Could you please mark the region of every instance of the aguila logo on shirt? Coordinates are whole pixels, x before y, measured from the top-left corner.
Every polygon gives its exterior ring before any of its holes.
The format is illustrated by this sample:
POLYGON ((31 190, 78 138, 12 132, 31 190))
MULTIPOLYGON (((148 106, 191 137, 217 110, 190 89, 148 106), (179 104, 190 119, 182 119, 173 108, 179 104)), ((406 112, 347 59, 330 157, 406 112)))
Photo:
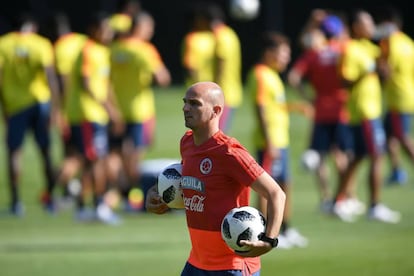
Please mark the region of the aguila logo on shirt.
POLYGON ((200 169, 201 173, 205 175, 211 172, 212 168, 212 163, 211 159, 207 158, 205 158, 201 161, 200 165, 200 169))

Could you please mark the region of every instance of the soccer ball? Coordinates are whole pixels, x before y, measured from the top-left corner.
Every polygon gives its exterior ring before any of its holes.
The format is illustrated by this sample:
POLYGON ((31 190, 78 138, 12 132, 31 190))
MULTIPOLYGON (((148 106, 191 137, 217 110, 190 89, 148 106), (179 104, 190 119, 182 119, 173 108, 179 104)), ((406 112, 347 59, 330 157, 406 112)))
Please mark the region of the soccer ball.
POLYGON ((260 0, 230 0, 229 5, 229 11, 232 18, 239 20, 250 20, 256 18, 259 12, 260 4, 260 0))
POLYGON ((310 171, 314 171, 319 167, 321 160, 320 154, 316 151, 312 149, 308 149, 302 154, 301 161, 302 165, 306 170, 310 171))
POLYGON ((265 231, 266 220, 261 212, 255 208, 250 206, 243 206, 231 209, 225 216, 222 221, 221 226, 221 234, 223 239, 229 247, 236 251, 245 252, 250 250, 250 246, 240 245, 240 240, 259 241, 259 235, 265 231))
POLYGON ((163 201, 171 208, 180 209, 184 208, 184 204, 183 199, 181 187, 182 169, 182 165, 179 163, 174 163, 163 169, 163 170, 158 176, 158 180, 157 184, 158 188, 158 192, 161 196, 163 201))

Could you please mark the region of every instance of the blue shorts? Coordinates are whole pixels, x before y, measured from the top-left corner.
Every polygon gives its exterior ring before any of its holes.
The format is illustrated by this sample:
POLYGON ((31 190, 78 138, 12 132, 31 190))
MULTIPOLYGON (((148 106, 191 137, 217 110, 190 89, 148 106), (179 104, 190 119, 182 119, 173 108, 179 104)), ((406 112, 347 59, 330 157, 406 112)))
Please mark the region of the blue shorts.
POLYGON ((154 133, 155 127, 155 117, 143 123, 127 123, 125 131, 122 135, 118 136, 110 135, 110 143, 111 147, 120 147, 124 141, 131 141, 135 148, 142 147, 146 147, 150 146, 153 142, 154 133))
POLYGON ((22 111, 7 118, 7 135, 6 133, 7 146, 10 151, 14 151, 21 147, 23 143, 25 134, 28 129, 32 129, 36 142, 40 148, 45 149, 50 146, 50 130, 49 126, 50 118, 50 111, 51 107, 49 102, 47 103, 39 103, 32 106, 22 111))
POLYGON ((395 137, 401 140, 404 137, 410 135, 411 129, 411 122, 413 115, 413 114, 404 113, 396 112, 388 112, 385 117, 385 131, 387 135, 387 137, 395 137))
POLYGON ((272 160, 267 156, 263 150, 259 150, 257 153, 258 158, 258 162, 280 185, 289 183, 290 178, 289 157, 289 152, 288 148, 282 148, 284 149, 279 149, 280 153, 280 157, 276 159, 272 160))
POLYGON ((85 122, 80 125, 75 125, 71 126, 71 136, 70 134, 71 143, 75 146, 77 151, 83 155, 87 160, 91 161, 105 157, 108 152, 108 139, 107 126, 89 122, 85 122))
POLYGON ((343 151, 350 151, 352 146, 350 128, 347 124, 337 122, 339 123, 315 123, 313 129, 311 140, 310 148, 322 154, 328 153, 332 148, 332 147, 336 147, 343 151))
POLYGON ((360 125, 351 126, 353 149, 356 156, 365 156, 363 155, 377 156, 382 154, 385 152, 386 144, 386 138, 384 129, 381 121, 378 117, 378 119, 368 120, 363 121, 360 125))
POLYGON ((256 272, 252 273, 248 271, 236 270, 223 270, 209 271, 200 269, 195 267, 189 263, 187 262, 181 274, 181 276, 243 276, 247 275, 256 276, 260 276, 260 270, 256 272))

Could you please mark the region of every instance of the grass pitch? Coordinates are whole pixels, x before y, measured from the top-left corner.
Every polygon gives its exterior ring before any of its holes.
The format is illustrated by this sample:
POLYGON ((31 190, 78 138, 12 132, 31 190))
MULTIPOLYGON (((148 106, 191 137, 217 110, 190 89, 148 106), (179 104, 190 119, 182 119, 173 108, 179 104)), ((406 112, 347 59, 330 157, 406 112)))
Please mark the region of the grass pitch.
MULTIPOLYGON (((74 221, 72 208, 63 210, 55 216, 45 214, 38 203, 38 196, 43 186, 43 179, 37 150, 34 146, 32 137, 28 136, 23 150, 22 161, 21 195, 27 211, 24 217, 16 218, 0 214, 0 276, 45 276, 88 275, 92 276, 133 275, 157 276, 179 275, 188 255, 190 247, 184 216, 180 211, 161 216, 150 214, 122 214, 124 221, 122 225, 114 227, 96 223, 82 224, 74 221)), ((331 276, 354 275, 399 276, 414 275, 414 266, 412 254, 414 250, 414 181, 413 166, 405 159, 404 166, 409 173, 409 180, 406 186, 384 187, 382 197, 384 202, 394 209, 401 211, 403 218, 400 224, 392 225, 366 220, 363 215, 356 223, 348 224, 322 214, 318 211, 318 198, 314 176, 301 168, 299 158, 307 144, 310 126, 308 119, 296 114, 291 114, 291 166, 293 181, 293 225, 309 238, 310 243, 307 248, 286 250, 276 249, 262 257, 262 276, 278 275, 301 276, 306 275, 331 276)), ((179 158, 178 145, 181 136, 185 130, 181 111, 184 88, 175 87, 157 92, 157 134, 155 144, 148 154, 147 158, 179 158)), ((251 151, 251 133, 253 126, 253 115, 247 95, 242 106, 236 113, 231 132, 251 151)), ((8 195, 5 152, 3 131, 0 132, 0 209, 7 209, 9 199, 8 195)), ((364 165, 358 173, 358 194, 361 200, 367 201, 367 173, 364 165)), ((61 146, 57 133, 54 133, 54 158, 57 166, 62 155, 61 146)), ((384 162, 384 176, 389 172, 388 164, 384 162)), ((336 181, 332 174, 332 189, 336 181)), ((1 130, 4 122, 0 122, 1 130)))

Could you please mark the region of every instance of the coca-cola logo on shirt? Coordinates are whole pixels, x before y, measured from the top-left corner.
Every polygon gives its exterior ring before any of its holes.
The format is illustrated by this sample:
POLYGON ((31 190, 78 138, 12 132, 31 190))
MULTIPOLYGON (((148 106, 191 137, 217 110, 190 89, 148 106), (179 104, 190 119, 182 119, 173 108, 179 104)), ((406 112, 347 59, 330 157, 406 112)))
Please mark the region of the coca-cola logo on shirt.
POLYGON ((211 172, 212 168, 212 163, 211 159, 207 158, 205 158, 201 161, 200 165, 200 169, 201 173, 205 175, 211 172))
MULTIPOLYGON (((206 197, 201 195, 195 194, 197 195, 193 195, 190 197, 183 197, 185 209, 190 211, 197 212, 203 212, 204 210, 204 202, 206 197)), ((204 193, 205 191, 205 187, 204 183, 197 178, 190 176, 183 176, 181 180, 181 186, 183 190, 192 190, 196 191, 200 193, 204 193)))
POLYGON ((184 197, 184 203, 185 209, 190 211, 197 212, 203 212, 204 210, 204 201, 206 197, 205 196, 195 195, 191 196, 193 197, 188 198, 184 197))

